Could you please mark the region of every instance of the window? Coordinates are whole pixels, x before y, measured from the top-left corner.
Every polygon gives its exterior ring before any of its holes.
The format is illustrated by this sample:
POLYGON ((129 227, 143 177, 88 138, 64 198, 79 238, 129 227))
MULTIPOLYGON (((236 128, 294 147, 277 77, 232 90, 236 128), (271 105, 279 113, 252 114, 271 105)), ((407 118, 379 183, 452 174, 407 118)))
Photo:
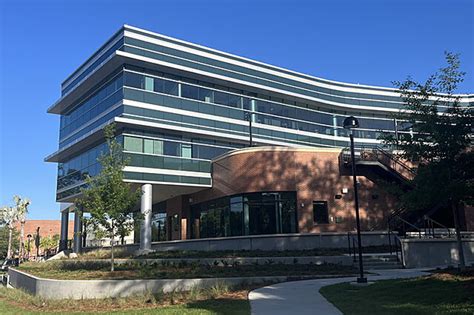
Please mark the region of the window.
POLYGON ((130 137, 124 137, 124 148, 126 151, 139 152, 143 152, 143 143, 142 139, 138 138, 130 137))
POLYGON ((154 79, 150 77, 145 77, 145 90, 150 91, 154 91, 154 79))
POLYGON ((199 99, 199 88, 197 87, 184 84, 182 84, 181 89, 181 96, 185 98, 196 99, 196 100, 199 99))
POLYGON ((328 206, 326 201, 313 201, 313 215, 314 223, 319 224, 328 224, 329 222, 328 210, 328 206))
POLYGON ((165 142, 164 147, 164 155, 175 156, 179 156, 178 152, 179 144, 180 143, 172 142, 165 142))
POLYGON ((163 153, 163 141, 159 140, 153 140, 153 153, 156 154, 162 155, 163 153))
POLYGON ((190 144, 181 144, 181 157, 188 158, 192 158, 192 148, 190 144))
POLYGON ((154 153, 153 146, 153 140, 148 139, 144 139, 144 150, 143 152, 145 153, 152 154, 154 153))
POLYGON ((170 81, 164 81, 164 87, 163 92, 167 94, 174 95, 178 95, 178 83, 170 81))

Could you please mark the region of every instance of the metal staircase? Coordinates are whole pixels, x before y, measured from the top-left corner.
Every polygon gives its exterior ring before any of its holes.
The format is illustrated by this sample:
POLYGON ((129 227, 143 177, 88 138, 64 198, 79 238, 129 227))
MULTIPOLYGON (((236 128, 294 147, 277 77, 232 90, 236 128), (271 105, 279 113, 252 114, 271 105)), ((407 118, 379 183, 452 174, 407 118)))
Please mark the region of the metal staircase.
MULTIPOLYGON (((385 175, 391 176, 395 180, 407 184, 415 177, 415 169, 402 160, 399 156, 389 152, 380 147, 362 147, 356 149, 355 154, 356 165, 358 166, 376 168, 385 173, 385 175)), ((341 151, 341 160, 344 166, 350 166, 351 162, 350 149, 346 148, 341 151)))

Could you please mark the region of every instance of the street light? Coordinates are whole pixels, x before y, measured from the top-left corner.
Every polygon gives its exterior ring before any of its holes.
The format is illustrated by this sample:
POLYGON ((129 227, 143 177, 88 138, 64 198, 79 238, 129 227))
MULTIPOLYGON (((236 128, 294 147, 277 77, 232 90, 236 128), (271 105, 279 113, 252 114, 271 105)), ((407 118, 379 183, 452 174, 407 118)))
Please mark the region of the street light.
POLYGON ((360 224, 359 210, 358 189, 356 175, 356 169, 354 147, 354 142, 353 129, 359 127, 359 122, 354 116, 350 116, 344 119, 343 124, 344 129, 348 129, 350 132, 350 140, 351 158, 352 172, 354 191, 355 206, 356 218, 356 222, 358 245, 359 266, 360 276, 357 280, 357 283, 367 283, 367 279, 364 275, 363 269, 362 250, 360 224))
POLYGON ((249 122, 249 147, 251 147, 253 146, 252 131, 252 124, 253 112, 245 112, 244 116, 247 121, 249 122))

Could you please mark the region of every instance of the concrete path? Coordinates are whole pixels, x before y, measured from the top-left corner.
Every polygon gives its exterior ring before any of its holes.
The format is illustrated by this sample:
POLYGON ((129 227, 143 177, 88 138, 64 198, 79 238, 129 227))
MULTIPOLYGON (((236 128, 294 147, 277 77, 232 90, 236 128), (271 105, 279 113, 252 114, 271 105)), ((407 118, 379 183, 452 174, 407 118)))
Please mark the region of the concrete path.
MULTIPOLYGON (((319 288, 329 285, 345 282, 355 281, 355 276, 351 277, 307 280, 281 283, 254 290, 249 293, 249 299, 251 307, 251 314, 256 315, 284 315, 293 314, 304 315, 308 314, 315 315, 341 315, 342 313, 332 304, 325 299, 319 292, 319 288)), ((427 269, 395 269, 393 270, 369 270, 373 275, 368 276, 369 281, 388 279, 415 277, 428 274, 427 272, 422 272, 427 269)))

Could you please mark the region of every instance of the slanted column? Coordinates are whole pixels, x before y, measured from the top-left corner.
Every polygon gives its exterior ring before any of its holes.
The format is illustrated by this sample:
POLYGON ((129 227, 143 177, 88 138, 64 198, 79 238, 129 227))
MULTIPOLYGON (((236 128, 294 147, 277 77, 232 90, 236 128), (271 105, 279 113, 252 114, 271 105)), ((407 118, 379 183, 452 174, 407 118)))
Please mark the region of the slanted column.
POLYGON ((74 229, 73 248, 73 252, 76 253, 80 253, 82 250, 82 212, 78 210, 77 209, 74 213, 74 229))
POLYGON ((141 189, 142 189, 141 202, 141 209, 142 219, 140 229, 140 252, 144 252, 151 251, 152 224, 152 184, 144 184, 141 189))
POLYGON ((67 250, 68 236, 69 216, 69 210, 65 210, 61 212, 61 229, 60 234, 59 251, 62 251, 67 250))

